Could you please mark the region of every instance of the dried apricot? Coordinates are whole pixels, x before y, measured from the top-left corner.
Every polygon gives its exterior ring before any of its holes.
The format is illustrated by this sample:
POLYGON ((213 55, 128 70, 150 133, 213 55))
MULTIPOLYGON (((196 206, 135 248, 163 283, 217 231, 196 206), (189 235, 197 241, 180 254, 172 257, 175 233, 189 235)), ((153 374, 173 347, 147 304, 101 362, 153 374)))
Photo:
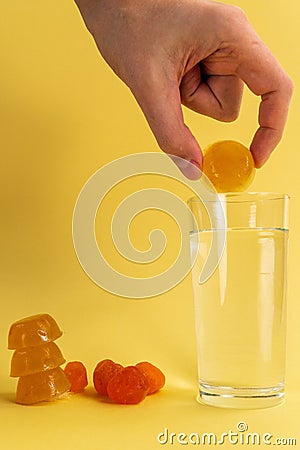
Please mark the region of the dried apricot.
POLYGON ((149 390, 148 394, 151 394, 157 391, 163 387, 165 383, 165 376, 161 370, 157 367, 150 363, 145 361, 141 362, 140 362, 134 367, 137 367, 145 377, 147 380, 149 384, 149 390))
POLYGON ((75 393, 76 392, 80 392, 84 390, 84 389, 88 384, 87 376, 87 372, 85 367, 82 362, 78 361, 71 361, 65 366, 64 371, 68 379, 71 384, 70 391, 75 393))
POLYGON ((255 168, 253 157, 249 149, 240 143, 232 140, 224 140, 213 143, 204 150, 203 163, 203 173, 207 176, 218 192, 230 192, 243 191, 248 187, 254 178, 255 168))
POLYGON ((149 384, 145 376, 141 372, 141 371, 134 366, 127 366, 115 374, 110 380, 107 386, 107 392, 110 399, 117 403, 122 404, 136 404, 141 402, 147 395, 149 391, 149 384))
POLYGON ((96 367, 93 374, 93 380, 94 386, 97 392, 102 395, 107 395, 107 387, 108 383, 113 376, 120 371, 123 367, 122 365, 115 363, 111 359, 106 359, 99 362, 96 367))

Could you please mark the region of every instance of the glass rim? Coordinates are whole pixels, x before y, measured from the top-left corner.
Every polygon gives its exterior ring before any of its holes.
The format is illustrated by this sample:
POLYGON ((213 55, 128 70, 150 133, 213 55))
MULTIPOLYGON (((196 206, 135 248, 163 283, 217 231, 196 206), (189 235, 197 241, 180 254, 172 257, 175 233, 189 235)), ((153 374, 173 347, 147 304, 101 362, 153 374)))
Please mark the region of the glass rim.
POLYGON ((202 199, 195 197, 197 196, 191 197, 188 201, 188 203, 215 203, 219 202, 224 203, 253 203, 261 201, 289 200, 290 198, 289 194, 274 192, 227 192, 225 193, 216 193, 216 198, 212 198, 202 199))

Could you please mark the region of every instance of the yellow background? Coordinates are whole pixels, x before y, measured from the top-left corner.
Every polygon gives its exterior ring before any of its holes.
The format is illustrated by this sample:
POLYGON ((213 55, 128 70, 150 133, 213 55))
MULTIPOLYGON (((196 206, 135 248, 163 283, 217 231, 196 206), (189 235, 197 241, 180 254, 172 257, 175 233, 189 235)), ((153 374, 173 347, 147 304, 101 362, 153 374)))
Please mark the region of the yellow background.
MULTIPOLYGON (((266 166, 257 173, 251 190, 287 192, 291 195, 288 305, 287 402, 281 407, 258 411, 230 411, 201 406, 194 401, 197 388, 196 357, 191 282, 190 275, 177 287, 161 296, 146 300, 130 300, 111 295, 92 283, 80 267, 73 248, 71 230, 73 208, 81 187, 96 170, 112 160, 131 153, 159 150, 144 118, 130 92, 115 76, 99 55, 72 1, 0 0, 1 91, 0 128, 1 161, 0 168, 0 246, 1 252, 0 391, 0 448, 23 449, 53 448, 107 450, 161 448, 155 437, 167 427, 170 432, 211 432, 220 433, 236 429, 237 422, 246 421, 251 432, 268 432, 278 437, 297 437, 300 445, 298 429, 299 389, 299 348, 300 282, 298 265, 300 250, 300 242, 297 231, 300 227, 299 166, 299 95, 297 88, 300 76, 299 29, 300 5, 296 0, 261 1, 243 0, 235 2, 245 10, 251 22, 293 79, 296 89, 284 138, 266 166), (10 324, 21 317, 46 311, 55 317, 65 334, 58 342, 67 360, 78 359, 86 363, 91 381, 92 370, 99 360, 108 357, 129 365, 145 358, 164 369, 168 381, 165 390, 137 406, 121 406, 104 403, 95 395, 91 383, 85 394, 48 405, 24 407, 13 403, 16 380, 8 377, 11 353, 7 349, 7 334, 10 324)), ((240 117, 234 124, 222 124, 185 110, 186 121, 203 147, 217 139, 230 138, 249 144, 257 123, 258 99, 246 91, 240 117)), ((148 216, 137 222, 136 239, 143 246, 143 228, 155 221, 148 216)), ((178 443, 165 448, 183 448, 178 443)))

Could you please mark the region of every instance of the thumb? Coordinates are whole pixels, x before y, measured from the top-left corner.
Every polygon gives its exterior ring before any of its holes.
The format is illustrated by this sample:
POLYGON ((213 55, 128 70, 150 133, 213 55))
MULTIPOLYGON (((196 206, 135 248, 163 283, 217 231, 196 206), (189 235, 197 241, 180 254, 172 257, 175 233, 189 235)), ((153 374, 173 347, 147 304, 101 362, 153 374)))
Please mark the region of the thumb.
POLYGON ((160 148, 165 152, 179 157, 189 161, 201 169, 202 167, 202 153, 199 145, 189 129, 184 122, 183 114, 181 106, 180 92, 177 80, 172 81, 164 74, 160 73, 155 76, 149 76, 148 72, 145 77, 141 77, 141 83, 132 83, 131 89, 144 114, 160 148))

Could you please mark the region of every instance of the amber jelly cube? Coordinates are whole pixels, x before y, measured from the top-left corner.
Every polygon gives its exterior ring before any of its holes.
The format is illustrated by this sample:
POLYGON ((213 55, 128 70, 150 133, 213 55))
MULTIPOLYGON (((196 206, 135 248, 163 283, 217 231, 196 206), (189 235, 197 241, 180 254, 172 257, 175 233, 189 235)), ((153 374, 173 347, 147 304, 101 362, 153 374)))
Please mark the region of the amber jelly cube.
POLYGON ((8 342, 8 349, 19 349, 28 347, 32 347, 56 340, 58 338, 62 335, 62 331, 59 328, 55 320, 48 314, 39 314, 22 319, 12 324, 9 331, 8 342))
POLYGON ((16 400, 17 403, 27 405, 45 401, 51 401, 56 399, 69 390, 71 385, 63 370, 59 366, 57 368, 19 378, 17 387, 16 400))
POLYGON ((47 342, 47 343, 34 347, 29 347, 17 350, 13 354, 11 362, 11 368, 10 377, 21 377, 48 370, 53 369, 63 364, 65 360, 58 346, 53 342, 47 342))

